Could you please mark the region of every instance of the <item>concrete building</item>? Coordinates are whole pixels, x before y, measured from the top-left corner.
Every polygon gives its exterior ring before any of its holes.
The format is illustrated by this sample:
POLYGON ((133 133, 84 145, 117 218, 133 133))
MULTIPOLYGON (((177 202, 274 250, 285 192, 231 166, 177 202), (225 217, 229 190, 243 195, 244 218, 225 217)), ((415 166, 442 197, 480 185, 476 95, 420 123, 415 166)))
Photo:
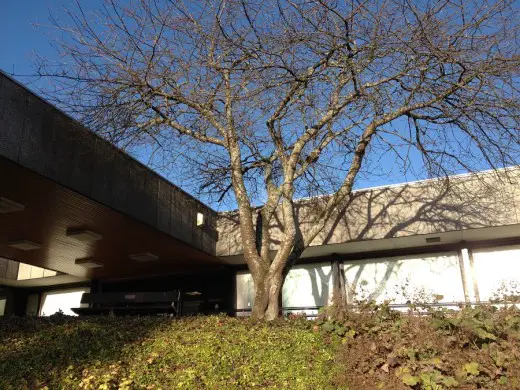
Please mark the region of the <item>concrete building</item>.
MULTIPOLYGON (((243 259, 236 212, 218 213, 117 149, 7 76, 0 75, 0 314, 49 315, 59 310, 72 315, 70 308, 79 307, 82 293, 89 291, 164 291, 179 289, 187 293, 197 311, 223 310, 244 315, 252 307, 253 285, 243 259)), ((390 299, 396 305, 417 301, 435 301, 447 306, 459 303, 506 299, 520 293, 520 167, 496 172, 486 172, 356 191, 343 207, 339 207, 328 225, 289 274, 281 294, 285 312, 313 312, 329 300, 333 282, 333 270, 344 274, 346 297, 352 302, 361 298, 390 299)), ((299 200, 298 208, 304 232, 325 198, 299 200)), ((276 251, 276 238, 281 232, 274 223, 272 250, 276 251)))

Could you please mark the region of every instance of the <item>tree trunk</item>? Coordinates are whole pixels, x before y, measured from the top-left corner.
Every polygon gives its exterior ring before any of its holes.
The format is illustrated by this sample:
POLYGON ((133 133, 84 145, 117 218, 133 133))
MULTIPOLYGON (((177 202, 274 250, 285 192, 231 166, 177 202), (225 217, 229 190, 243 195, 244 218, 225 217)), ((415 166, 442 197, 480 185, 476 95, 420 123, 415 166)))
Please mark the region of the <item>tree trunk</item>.
POLYGON ((272 276, 269 281, 268 300, 268 306, 266 312, 265 319, 268 321, 272 321, 279 316, 280 306, 280 300, 281 292, 283 284, 283 278, 281 273, 272 276))
POLYGON ((263 320, 271 321, 277 318, 280 313, 280 301, 282 288, 286 275, 293 265, 299 258, 303 251, 304 245, 303 238, 294 218, 293 204, 287 204, 284 214, 286 221, 291 220, 293 224, 293 229, 288 229, 286 224, 286 238, 288 241, 280 243, 280 249, 272 261, 268 254, 261 252, 270 250, 268 244, 265 249, 262 243, 269 242, 269 235, 268 224, 264 225, 263 215, 259 211, 256 223, 256 248, 260 255, 258 259, 262 264, 258 269, 259 271, 252 274, 255 287, 255 299, 253 305, 252 318, 256 320, 263 320), (287 234, 289 230, 293 230, 293 236, 287 234))
POLYGON ((283 278, 281 274, 277 275, 273 275, 268 277, 259 277, 258 280, 253 279, 255 287, 255 294, 251 317, 255 320, 264 320, 271 321, 275 319, 279 316, 280 304, 279 305, 281 291, 283 284, 283 278))
POLYGON ((255 320, 262 320, 265 318, 266 310, 268 306, 269 302, 269 297, 268 292, 266 286, 266 281, 264 275, 256 278, 257 280, 253 279, 255 290, 255 294, 251 316, 255 320))

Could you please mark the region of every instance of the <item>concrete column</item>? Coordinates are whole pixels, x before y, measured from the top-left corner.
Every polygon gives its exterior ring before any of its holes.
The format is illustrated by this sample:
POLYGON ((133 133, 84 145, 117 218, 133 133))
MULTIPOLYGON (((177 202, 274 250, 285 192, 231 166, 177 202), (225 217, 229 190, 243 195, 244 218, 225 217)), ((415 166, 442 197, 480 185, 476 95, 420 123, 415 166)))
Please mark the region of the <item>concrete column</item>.
POLYGON ((333 302, 334 299, 339 300, 342 302, 347 303, 347 297, 346 284, 344 270, 343 262, 336 259, 331 262, 332 277, 332 281, 333 287, 329 297, 329 304, 333 302))
POLYGON ((14 288, 7 288, 5 295, 7 299, 4 316, 24 316, 26 311, 27 302, 28 294, 24 289, 14 288))
POLYGON ((468 248, 466 245, 460 249, 459 254, 459 260, 464 291, 465 298, 466 302, 480 302, 480 299, 478 287, 478 283, 476 279, 474 268, 474 263, 471 248, 468 248))

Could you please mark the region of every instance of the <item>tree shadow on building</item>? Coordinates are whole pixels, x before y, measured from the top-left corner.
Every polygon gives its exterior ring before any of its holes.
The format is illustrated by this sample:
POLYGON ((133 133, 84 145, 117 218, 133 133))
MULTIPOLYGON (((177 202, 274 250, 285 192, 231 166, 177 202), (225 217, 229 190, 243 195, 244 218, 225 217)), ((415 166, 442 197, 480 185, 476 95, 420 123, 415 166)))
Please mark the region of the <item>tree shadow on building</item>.
MULTIPOLYGON (((475 229, 517 223, 517 219, 508 189, 507 183, 491 178, 484 179, 471 177, 461 180, 439 180, 416 184, 386 187, 372 190, 355 192, 338 210, 318 239, 313 242, 314 246, 353 242, 363 242, 363 252, 374 252, 373 240, 392 239, 415 235, 428 235, 468 229, 475 229)), ((397 261, 388 261, 382 274, 374 287, 363 298, 371 300, 376 299, 390 287, 386 284, 398 273, 402 263, 397 261)), ((354 299, 365 274, 367 263, 361 262, 349 262, 344 272, 355 269, 355 274, 347 286, 346 299, 351 303, 354 299)), ((303 231, 311 224, 313 214, 320 210, 320 202, 324 203, 327 199, 319 199, 312 205, 307 201, 298 209, 303 231)), ((308 269, 314 296, 316 302, 323 302, 323 296, 319 293, 330 282, 313 269, 308 269)))

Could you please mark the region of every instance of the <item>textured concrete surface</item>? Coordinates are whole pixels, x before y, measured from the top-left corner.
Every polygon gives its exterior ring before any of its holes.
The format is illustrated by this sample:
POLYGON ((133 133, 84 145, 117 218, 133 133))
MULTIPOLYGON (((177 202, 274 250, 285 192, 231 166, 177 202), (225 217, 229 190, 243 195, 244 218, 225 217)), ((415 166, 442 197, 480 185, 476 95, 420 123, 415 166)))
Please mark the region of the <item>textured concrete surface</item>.
MULTIPOLYGON (((429 180, 412 183, 355 191, 351 198, 337 208, 323 230, 314 240, 312 246, 326 245, 369 240, 377 240, 495 227, 520 224, 520 167, 510 170, 451 177, 450 180, 429 180)), ((217 246, 217 256, 235 256, 243 252, 236 212, 220 213, 217 225, 220 236, 217 246)), ((326 202, 327 197, 302 200, 297 203, 297 211, 303 236, 309 231, 317 214, 326 202)), ((283 217, 278 213, 270 228, 272 241, 271 249, 276 250, 282 234, 279 222, 283 217)))
POLYGON ((15 261, 10 260, 8 259, 0 258, 0 279, 3 279, 16 280, 18 276, 18 274, 20 263, 15 261))
POLYGON ((215 254, 216 234, 214 223, 217 214, 200 202, 99 137, 19 84, 0 72, 0 155, 5 157, 91 199, 130 216, 210 254, 215 254), (202 227, 196 227, 197 213, 204 213, 206 224, 202 227))

